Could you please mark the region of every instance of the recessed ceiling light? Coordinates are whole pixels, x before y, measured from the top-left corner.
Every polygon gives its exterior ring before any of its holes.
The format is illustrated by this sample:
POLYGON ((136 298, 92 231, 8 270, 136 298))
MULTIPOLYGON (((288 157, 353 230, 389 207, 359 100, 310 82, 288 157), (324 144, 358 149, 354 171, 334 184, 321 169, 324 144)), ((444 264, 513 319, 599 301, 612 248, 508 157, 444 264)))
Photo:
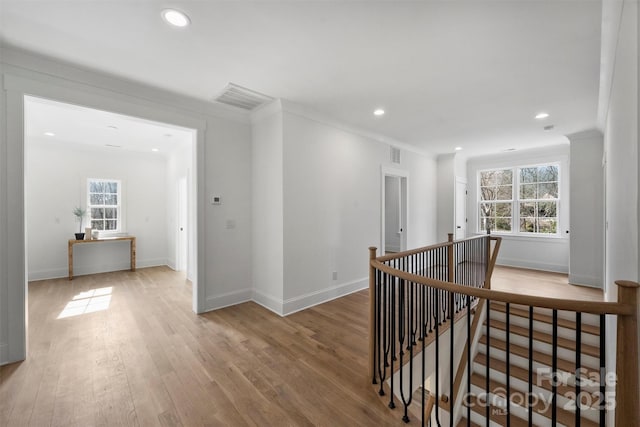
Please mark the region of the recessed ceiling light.
POLYGON ((151 151, 153 152, 157 152, 160 150, 157 148, 152 148, 151 151))
POLYGON ((546 131, 550 131, 553 130, 555 126, 553 125, 548 125, 543 128, 545 132, 546 131))
POLYGON ((184 13, 174 9, 166 9, 162 11, 162 16, 165 21, 173 26, 178 27, 185 27, 190 24, 190 20, 188 16, 184 13))
POLYGON ((165 137, 172 137, 173 135, 169 133, 164 134, 165 137))
POLYGON ((459 146, 457 147, 455 147, 455 151, 460 151, 464 148, 459 146))
POLYGON ((115 148, 122 148, 122 146, 121 145, 111 144, 105 144, 105 146, 115 148))
POLYGON ((542 113, 538 113, 535 117, 537 119, 544 119, 549 117, 549 114, 545 112, 540 112, 542 113))
POLYGON ((508 148, 506 149, 502 150, 505 152, 516 151, 516 148, 508 148))
POLYGON ((44 135, 52 137, 55 136, 55 133, 51 132, 44 132, 44 135))
POLYGON ((117 126, 113 125, 108 125, 107 127, 111 129, 117 130, 118 128, 117 126))
POLYGON ((385 114, 385 111, 384 110, 379 108, 380 109, 377 109, 372 113, 376 116, 381 116, 385 114))

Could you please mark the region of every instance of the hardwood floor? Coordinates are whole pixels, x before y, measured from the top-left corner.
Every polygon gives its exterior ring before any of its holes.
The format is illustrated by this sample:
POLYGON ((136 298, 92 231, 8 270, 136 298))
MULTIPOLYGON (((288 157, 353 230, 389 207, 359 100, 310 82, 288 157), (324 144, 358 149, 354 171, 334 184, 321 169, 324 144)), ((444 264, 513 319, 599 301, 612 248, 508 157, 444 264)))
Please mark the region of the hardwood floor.
MULTIPOLYGON (((29 358, 24 362, 0 367, 0 426, 108 426, 121 425, 204 426, 345 426, 364 425, 368 426, 403 425, 399 408, 391 412, 375 393, 367 375, 367 335, 368 291, 362 291, 282 318, 254 303, 246 303, 198 316, 191 312, 191 287, 182 274, 163 267, 77 277, 71 282, 65 279, 32 282, 29 288, 29 358)), ((551 289, 562 284, 561 276, 547 276, 514 269, 498 268, 494 275, 494 288, 517 285, 538 292, 545 286, 551 289)), ((568 288, 555 292, 574 292, 568 288)))
POLYGON ((182 275, 167 268, 149 268, 131 272, 120 272, 78 277, 71 282, 65 279, 32 282, 29 291, 29 358, 24 362, 0 367, 0 426, 90 426, 141 425, 186 426, 306 426, 402 425, 400 410, 390 411, 377 397, 366 376, 368 293, 361 292, 282 318, 254 303, 247 303, 198 316, 191 312, 191 288, 182 275), (101 289, 93 299, 89 300, 92 289, 101 289), (74 307, 64 309, 75 296, 74 307))

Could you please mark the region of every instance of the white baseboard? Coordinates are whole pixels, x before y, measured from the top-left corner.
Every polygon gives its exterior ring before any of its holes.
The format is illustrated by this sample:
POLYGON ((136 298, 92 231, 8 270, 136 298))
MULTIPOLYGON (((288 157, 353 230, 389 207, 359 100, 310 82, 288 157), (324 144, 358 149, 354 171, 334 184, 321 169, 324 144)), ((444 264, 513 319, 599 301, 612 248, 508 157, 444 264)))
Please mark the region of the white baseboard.
POLYGON ((559 264, 550 264, 546 263, 534 262, 527 260, 513 259, 509 259, 499 258, 496 263, 497 265, 504 266, 521 268, 560 273, 568 273, 568 266, 559 264))
MULTIPOLYGON (((97 266, 74 266, 74 276, 119 271, 130 269, 130 263, 128 262, 122 262, 97 266)), ((28 281, 32 281, 52 279, 63 278, 68 277, 68 267, 60 268, 47 270, 31 271, 28 272, 28 281)), ((142 268, 168 265, 167 259, 162 258, 160 259, 136 260, 136 268, 142 268)))
POLYGON ((252 290, 248 288, 218 295, 210 296, 206 297, 206 306, 204 310, 206 312, 215 310, 249 301, 252 299, 252 290))
POLYGON ((334 299, 345 296, 363 289, 368 288, 369 282, 369 277, 356 280, 310 293, 285 300, 283 306, 283 314, 286 316, 291 314, 334 299))
POLYGON ((580 275, 573 274, 569 274, 569 283, 573 285, 577 285, 596 288, 601 289, 603 288, 603 279, 599 277, 580 275))
POLYGON ((253 301, 280 316, 283 316, 283 300, 264 293, 254 289, 253 292, 253 301))

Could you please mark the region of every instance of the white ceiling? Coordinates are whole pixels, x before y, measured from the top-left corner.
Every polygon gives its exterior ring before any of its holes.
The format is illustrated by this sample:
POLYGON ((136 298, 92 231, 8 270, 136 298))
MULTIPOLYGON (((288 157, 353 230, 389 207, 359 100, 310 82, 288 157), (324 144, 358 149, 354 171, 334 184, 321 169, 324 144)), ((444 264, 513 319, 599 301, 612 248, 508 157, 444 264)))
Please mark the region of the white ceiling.
POLYGON ((123 1, 34 1, 0 0, 0 38, 1 42, 209 101, 230 81, 268 95, 293 101, 354 126, 438 153, 451 152, 455 146, 463 146, 466 154, 553 144, 565 140, 562 135, 595 127, 599 81, 601 1, 510 0, 450 1, 123 1), (187 12, 193 24, 185 29, 169 28, 160 17, 161 9, 171 6, 187 12), (532 117, 540 111, 548 111, 552 117, 541 122, 532 117), (371 112, 379 106, 388 111, 384 117, 374 117, 371 112), (543 125, 554 124, 554 131, 542 132, 543 125))
POLYGON ((96 149, 107 150, 120 150, 142 152, 166 156, 173 151, 189 147, 193 140, 194 131, 174 126, 89 108, 32 97, 26 97, 25 104, 25 134, 27 139, 45 141, 79 144, 96 149))

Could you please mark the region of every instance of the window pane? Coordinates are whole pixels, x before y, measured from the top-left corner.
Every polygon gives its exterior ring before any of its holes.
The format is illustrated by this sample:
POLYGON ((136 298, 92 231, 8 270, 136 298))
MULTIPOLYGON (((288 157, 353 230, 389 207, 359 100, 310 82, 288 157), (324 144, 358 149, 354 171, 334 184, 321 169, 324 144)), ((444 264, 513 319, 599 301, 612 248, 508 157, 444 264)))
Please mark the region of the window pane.
POLYGON ((555 218, 542 218, 538 219, 538 232, 541 233, 556 233, 557 229, 557 219, 555 218))
POLYGON ((557 209, 556 202, 539 202, 538 205, 538 216, 541 217, 556 217, 557 215, 557 209))
POLYGON ((104 183, 99 181, 90 181, 89 192, 92 193, 100 193, 104 192, 104 183))
POLYGON ((101 205, 104 203, 104 199, 103 194, 92 194, 94 193, 90 194, 90 204, 93 205, 101 205))
POLYGON ((483 171, 485 172, 480 172, 480 185, 483 186, 492 186, 496 184, 496 172, 498 171, 483 171))
POLYGON ((536 232, 535 227, 536 223, 535 222, 535 218, 527 217, 521 217, 520 220, 520 232, 536 232))
POLYGON ((488 227, 492 230, 495 230, 495 219, 493 218, 482 218, 480 222, 481 228, 482 231, 486 231, 488 227))
POLYGON ((512 184, 513 180, 513 174, 512 170, 508 169, 504 170, 496 171, 496 184, 499 185, 508 185, 512 184))
POLYGON ((117 221, 115 220, 105 220, 105 230, 116 230, 117 228, 117 221))
POLYGON ((91 224, 92 229, 99 230, 104 230, 104 221, 100 220, 93 220, 92 219, 91 224))
POLYGON ((494 208, 494 204, 490 203, 481 203, 480 206, 480 211, 481 217, 488 217, 492 216, 492 208, 494 208))
POLYGON ((520 198, 523 199, 535 199, 537 198, 537 194, 536 189, 537 185, 535 184, 522 184, 520 187, 520 198))
POLYGON ((117 209, 115 208, 105 208, 105 218, 110 219, 117 219, 117 209))
POLYGON ((503 186, 498 186, 497 189, 497 200, 511 200, 512 198, 512 186, 510 185, 507 185, 503 186))
POLYGON ((534 217, 536 212, 536 203, 534 202, 530 202, 526 203, 520 203, 520 216, 523 217, 534 217))
POLYGON ((106 193, 110 193, 114 194, 117 193, 118 189, 118 185, 117 182, 105 182, 104 191, 106 193))
POLYGON ((558 182, 554 183, 539 184, 538 189, 538 198, 542 199, 557 198, 558 196, 558 182))
POLYGON ((496 198, 496 191, 495 187, 481 187, 481 200, 495 200, 496 198))
POLYGON ((100 219, 104 218, 104 208, 92 208, 91 211, 91 218, 94 219, 100 219))
POLYGON ((520 182, 523 183, 530 183, 537 182, 537 174, 538 168, 534 167, 532 168, 524 168, 520 169, 520 182))
POLYGON ((512 207, 511 203, 498 203, 494 204, 494 209, 492 213, 494 215, 498 217, 511 217, 512 211, 512 207))
POLYGON ((549 165, 547 166, 542 166, 538 168, 538 182, 549 182, 558 180, 558 167, 549 165))
POLYGON ((496 218, 495 223, 495 230, 498 231, 511 231, 511 218, 496 218))
POLYGON ((117 195, 113 194, 107 194, 104 196, 105 204, 106 205, 117 205, 117 195))

